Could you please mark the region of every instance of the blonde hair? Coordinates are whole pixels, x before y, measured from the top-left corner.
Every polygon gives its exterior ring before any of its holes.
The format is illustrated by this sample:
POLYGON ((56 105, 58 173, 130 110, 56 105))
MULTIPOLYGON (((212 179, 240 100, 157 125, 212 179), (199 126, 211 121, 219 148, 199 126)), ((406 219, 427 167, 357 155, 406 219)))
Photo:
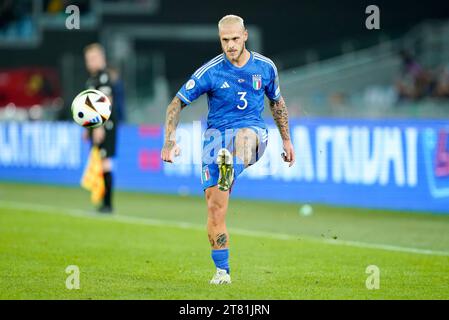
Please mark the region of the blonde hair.
POLYGON ((240 25, 243 29, 244 30, 246 29, 244 24, 244 20, 240 16, 234 15, 227 15, 220 19, 220 20, 218 23, 218 29, 220 29, 223 25, 227 24, 236 23, 240 25))

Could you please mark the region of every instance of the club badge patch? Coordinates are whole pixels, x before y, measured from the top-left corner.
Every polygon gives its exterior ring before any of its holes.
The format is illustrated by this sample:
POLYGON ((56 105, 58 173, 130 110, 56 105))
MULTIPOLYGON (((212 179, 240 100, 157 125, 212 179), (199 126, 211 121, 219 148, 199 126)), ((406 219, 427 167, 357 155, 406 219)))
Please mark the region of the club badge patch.
POLYGON ((261 89, 262 85, 262 76, 260 75, 252 75, 252 81, 253 87, 256 91, 257 90, 261 89))

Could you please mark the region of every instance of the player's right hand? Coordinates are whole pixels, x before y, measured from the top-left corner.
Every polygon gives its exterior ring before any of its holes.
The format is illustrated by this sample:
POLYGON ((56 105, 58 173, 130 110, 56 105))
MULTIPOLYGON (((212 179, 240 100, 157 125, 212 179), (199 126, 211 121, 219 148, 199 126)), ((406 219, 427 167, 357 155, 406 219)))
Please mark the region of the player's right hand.
POLYGON ((179 156, 180 152, 180 148, 179 147, 176 143, 175 141, 166 141, 162 149, 161 154, 161 159, 166 162, 173 163, 175 157, 179 156))
POLYGON ((293 145, 290 140, 285 140, 287 141, 283 141, 283 145, 284 153, 281 154, 282 157, 284 161, 289 163, 289 167, 290 167, 294 164, 295 160, 295 154, 294 150, 293 145))

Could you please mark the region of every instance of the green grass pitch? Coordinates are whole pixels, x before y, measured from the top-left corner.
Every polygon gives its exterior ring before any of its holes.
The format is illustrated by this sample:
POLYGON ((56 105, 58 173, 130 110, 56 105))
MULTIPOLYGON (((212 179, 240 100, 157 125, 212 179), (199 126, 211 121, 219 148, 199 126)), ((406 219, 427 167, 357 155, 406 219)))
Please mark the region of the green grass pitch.
POLYGON ((393 212, 332 207, 315 205, 312 216, 299 215, 300 204, 292 204, 232 199, 228 215, 228 226, 230 230, 232 284, 227 286, 212 286, 208 283, 214 272, 205 226, 206 216, 204 200, 200 197, 175 196, 120 192, 116 195, 117 211, 113 217, 97 215, 92 210, 87 193, 76 188, 6 183, 0 183, 0 299, 449 299, 449 216, 420 213, 393 212), (80 271, 80 290, 68 290, 65 285, 68 274, 64 271, 68 265, 77 265, 80 271), (380 289, 366 289, 366 267, 375 264, 380 270, 380 289))

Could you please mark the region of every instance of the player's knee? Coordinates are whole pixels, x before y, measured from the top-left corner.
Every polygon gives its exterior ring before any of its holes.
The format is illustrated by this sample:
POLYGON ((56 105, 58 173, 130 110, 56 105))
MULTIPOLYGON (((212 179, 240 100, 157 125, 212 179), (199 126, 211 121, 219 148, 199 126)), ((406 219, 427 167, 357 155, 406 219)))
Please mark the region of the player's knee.
POLYGON ((224 212, 225 210, 225 206, 219 202, 215 201, 210 201, 208 204, 208 212, 212 214, 216 214, 217 215, 224 212))
POLYGON ((257 148, 258 140, 257 134, 252 130, 248 128, 242 128, 237 132, 236 137, 236 154, 237 158, 243 162, 243 164, 247 165, 252 164, 255 160, 256 152, 257 148))
POLYGON ((219 202, 215 201, 212 201, 208 202, 208 216, 211 223, 216 225, 220 224, 224 221, 224 217, 226 212, 225 206, 219 202))

